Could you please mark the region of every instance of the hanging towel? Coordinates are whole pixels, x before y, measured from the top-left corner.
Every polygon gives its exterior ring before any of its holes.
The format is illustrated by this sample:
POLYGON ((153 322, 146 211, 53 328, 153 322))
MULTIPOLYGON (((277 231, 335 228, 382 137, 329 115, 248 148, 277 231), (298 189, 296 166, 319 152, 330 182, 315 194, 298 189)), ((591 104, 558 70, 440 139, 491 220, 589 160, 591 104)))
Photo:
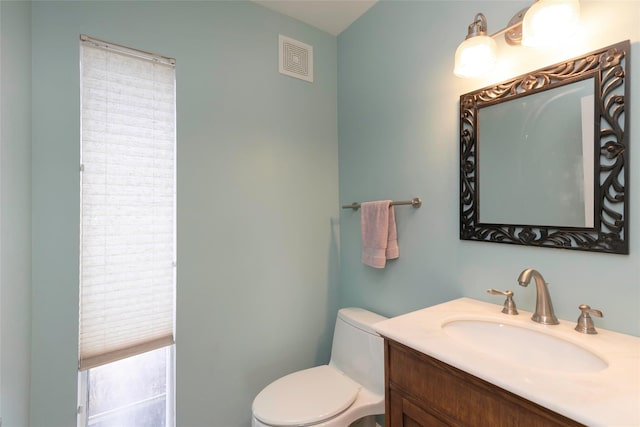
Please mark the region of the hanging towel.
POLYGON ((361 203, 362 261, 365 264, 375 268, 384 268, 387 259, 394 259, 399 257, 394 209, 391 205, 391 200, 382 200, 384 201, 366 202, 361 203))
POLYGON ((399 257, 399 249, 397 239, 397 235, 395 218, 394 207, 389 205, 388 226, 388 235, 386 251, 385 250, 386 259, 395 259, 399 257))

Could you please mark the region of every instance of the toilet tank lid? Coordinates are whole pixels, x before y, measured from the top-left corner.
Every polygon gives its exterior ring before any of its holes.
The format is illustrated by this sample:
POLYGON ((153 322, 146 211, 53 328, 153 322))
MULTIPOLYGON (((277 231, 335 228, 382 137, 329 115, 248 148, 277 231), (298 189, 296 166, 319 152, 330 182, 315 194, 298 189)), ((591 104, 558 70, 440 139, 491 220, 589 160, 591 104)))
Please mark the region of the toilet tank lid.
POLYGON ((343 308, 338 311, 338 317, 353 326, 371 334, 378 335, 372 326, 377 323, 388 319, 383 316, 361 308, 350 307, 348 308, 343 308))

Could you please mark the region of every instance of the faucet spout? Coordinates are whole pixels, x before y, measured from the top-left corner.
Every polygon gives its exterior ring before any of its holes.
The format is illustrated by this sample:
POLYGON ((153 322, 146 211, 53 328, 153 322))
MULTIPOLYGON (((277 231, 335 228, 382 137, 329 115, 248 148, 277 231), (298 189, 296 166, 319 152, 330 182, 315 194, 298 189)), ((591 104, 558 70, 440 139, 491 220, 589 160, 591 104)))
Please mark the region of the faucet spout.
POLYGON ((533 321, 547 325, 555 325, 560 323, 555 315, 547 285, 547 284, 541 274, 536 269, 528 268, 521 272, 518 278, 519 285, 526 287, 530 282, 532 276, 535 281, 537 294, 535 311, 531 318, 533 321))

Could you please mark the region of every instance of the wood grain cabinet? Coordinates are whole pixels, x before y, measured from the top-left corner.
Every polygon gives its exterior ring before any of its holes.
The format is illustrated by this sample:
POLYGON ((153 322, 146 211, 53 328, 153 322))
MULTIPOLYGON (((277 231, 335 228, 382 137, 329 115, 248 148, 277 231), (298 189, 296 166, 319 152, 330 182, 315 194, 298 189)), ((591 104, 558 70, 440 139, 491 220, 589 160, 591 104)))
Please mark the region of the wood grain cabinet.
POLYGON ((521 427, 581 426, 583 425, 458 369, 389 339, 385 339, 386 422, 386 427, 438 427, 442 426, 521 427))

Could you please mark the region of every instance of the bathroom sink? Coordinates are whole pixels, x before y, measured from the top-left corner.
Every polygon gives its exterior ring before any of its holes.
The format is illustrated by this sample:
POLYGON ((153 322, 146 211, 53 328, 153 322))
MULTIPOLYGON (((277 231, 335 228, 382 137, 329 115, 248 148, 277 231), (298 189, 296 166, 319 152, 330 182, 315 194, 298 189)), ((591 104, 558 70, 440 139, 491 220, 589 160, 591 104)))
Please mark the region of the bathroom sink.
POLYGON ((502 313, 503 306, 467 298, 460 298, 391 318, 374 325, 374 329, 387 339, 430 357, 590 427, 629 426, 640 426, 640 337, 622 334, 596 325, 598 334, 592 335, 575 331, 576 321, 560 319, 557 325, 543 325, 531 319, 533 313, 519 308, 520 315, 509 315, 502 313))
POLYGON ((472 319, 470 320, 456 320, 447 322, 442 325, 444 332, 450 337, 457 340, 479 352, 490 354, 499 359, 518 363, 529 367, 564 372, 595 372, 603 370, 608 366, 606 362, 592 352, 565 340, 542 332, 501 322, 472 319))

